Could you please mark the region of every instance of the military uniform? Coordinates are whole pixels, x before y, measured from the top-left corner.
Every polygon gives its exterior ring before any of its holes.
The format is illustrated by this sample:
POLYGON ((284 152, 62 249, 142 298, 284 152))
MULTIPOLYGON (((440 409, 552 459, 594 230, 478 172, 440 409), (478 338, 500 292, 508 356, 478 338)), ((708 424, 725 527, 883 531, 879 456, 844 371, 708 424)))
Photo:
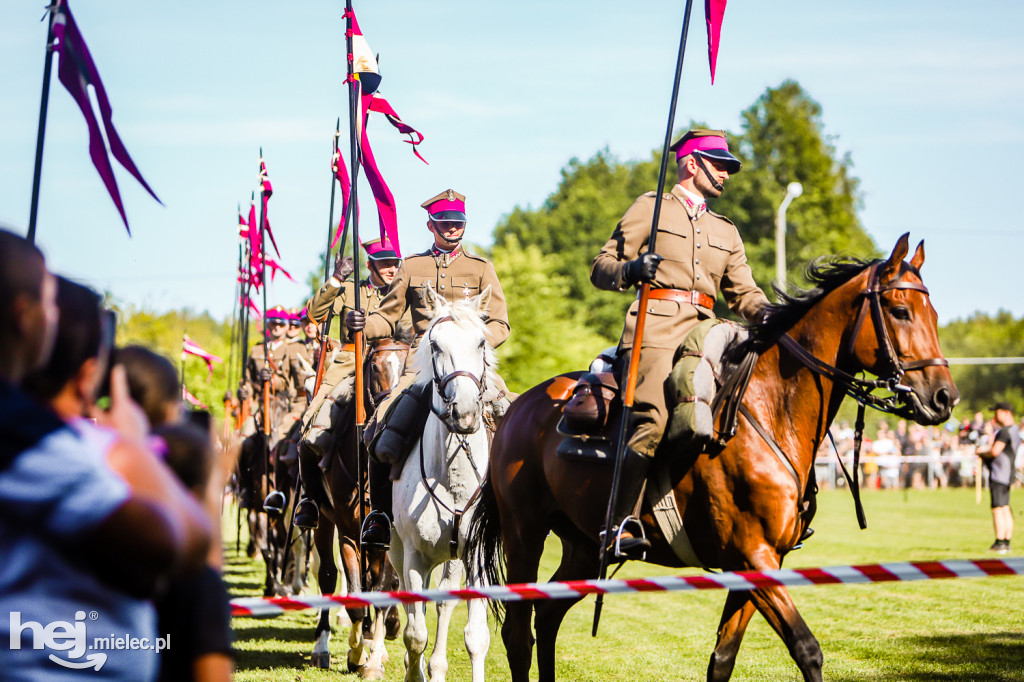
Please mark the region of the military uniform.
MULTIPOLYGON (((279 341, 271 341, 270 368, 272 373, 270 387, 272 396, 283 395, 288 399, 289 411, 279 424, 273 424, 275 438, 282 438, 300 417, 305 406, 305 400, 301 385, 305 375, 295 344, 291 344, 283 339, 279 341)), ((257 411, 261 411, 263 403, 262 398, 263 385, 259 375, 265 364, 264 342, 260 341, 253 347, 246 364, 246 384, 252 397, 258 406, 257 411)))
MULTIPOLYGON (((649 192, 639 197, 629 209, 592 263, 591 282, 600 289, 625 292, 634 282, 626 274, 631 262, 638 264, 650 250, 649 240, 656 201, 662 201, 654 252, 661 257, 652 278, 627 445, 620 490, 613 514, 620 522, 630 514, 641 489, 649 464, 664 433, 670 413, 666 405, 665 383, 671 372, 675 352, 689 331, 702 320, 714 316, 712 308, 720 291, 730 309, 745 319, 754 320, 769 301, 753 279, 739 232, 730 220, 707 209, 704 197, 685 190, 679 183, 668 193, 649 192)), ((730 173, 739 171, 740 162, 728 152, 724 132, 700 130, 689 132, 672 146, 678 161, 691 154, 712 185, 716 182, 704 163, 704 158, 723 164, 730 173)), ((630 305, 620 341, 622 384, 626 382, 632 352, 636 351, 634 337, 640 297, 630 305)), ((630 537, 632 548, 642 547, 647 542, 630 537)))
MULTIPOLYGON (((416 338, 406 362, 406 369, 390 396, 377 408, 376 416, 382 416, 393 399, 415 380, 414 355, 433 315, 433 311, 424 300, 425 287, 430 284, 438 295, 451 303, 478 295, 490 286, 491 296, 487 311, 486 332, 487 342, 495 348, 508 338, 510 331, 504 295, 492 263, 484 257, 470 254, 459 245, 449 253, 433 248, 405 259, 391 286, 390 290, 377 310, 367 315, 364 332, 368 340, 392 336, 399 321, 409 314, 416 338)), ((499 391, 507 394, 507 389, 501 379, 497 378, 499 391)))

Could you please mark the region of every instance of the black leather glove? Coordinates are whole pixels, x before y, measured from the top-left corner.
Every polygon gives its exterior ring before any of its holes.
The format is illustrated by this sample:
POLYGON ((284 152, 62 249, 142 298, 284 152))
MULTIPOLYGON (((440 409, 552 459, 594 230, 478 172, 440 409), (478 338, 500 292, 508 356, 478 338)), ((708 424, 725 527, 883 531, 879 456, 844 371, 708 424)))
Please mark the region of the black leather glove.
POLYGON ((333 276, 340 281, 343 281, 351 275, 354 271, 353 261, 351 257, 347 257, 341 258, 339 253, 339 257, 336 261, 333 276))
POLYGON ((627 284, 649 283, 654 277, 657 269, 663 258, 655 253, 646 253, 631 261, 626 264, 623 270, 623 277, 627 284))
POLYGON ((361 331, 365 327, 366 317, 362 310, 353 310, 348 312, 345 318, 345 324, 348 329, 353 332, 361 331))
POLYGON ((251 398, 251 391, 247 385, 243 385, 238 389, 237 394, 240 401, 243 402, 251 398))
POLYGON ((259 376, 261 382, 269 382, 272 378, 273 374, 270 368, 265 367, 260 369, 259 376))

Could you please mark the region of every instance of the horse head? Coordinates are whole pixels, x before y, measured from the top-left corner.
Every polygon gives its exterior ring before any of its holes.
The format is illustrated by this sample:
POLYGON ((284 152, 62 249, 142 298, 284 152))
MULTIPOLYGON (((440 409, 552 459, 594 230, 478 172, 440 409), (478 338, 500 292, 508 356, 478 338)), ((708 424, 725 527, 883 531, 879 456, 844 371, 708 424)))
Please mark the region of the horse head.
POLYGON ((424 335, 424 344, 430 352, 417 354, 419 375, 432 377, 435 390, 432 409, 451 431, 461 434, 473 433, 479 429, 482 417, 485 393, 494 380, 490 376, 496 363, 492 350, 487 342, 485 322, 491 291, 490 286, 474 297, 449 303, 428 284, 424 291, 424 298, 432 313, 432 319, 424 335))
POLYGON ((919 243, 910 262, 903 262, 908 250, 909 233, 901 236, 887 260, 874 262, 867 270, 865 287, 858 298, 859 311, 850 335, 851 352, 859 366, 887 381, 902 405, 897 413, 927 425, 938 424, 948 420, 959 397, 939 344, 936 315, 920 272, 925 259, 924 242, 919 243))
POLYGON ((401 377, 414 337, 410 325, 399 325, 393 337, 382 338, 370 342, 365 361, 364 373, 366 377, 365 383, 367 396, 373 404, 378 404, 388 396, 401 377))

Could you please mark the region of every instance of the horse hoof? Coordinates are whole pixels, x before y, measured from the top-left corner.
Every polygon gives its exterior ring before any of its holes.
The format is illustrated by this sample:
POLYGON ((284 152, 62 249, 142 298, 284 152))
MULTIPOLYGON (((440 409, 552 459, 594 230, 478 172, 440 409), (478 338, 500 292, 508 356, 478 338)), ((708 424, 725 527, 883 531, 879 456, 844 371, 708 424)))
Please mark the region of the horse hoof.
POLYGON ((311 656, 310 666, 322 669, 330 669, 330 653, 313 653, 311 656))
POLYGON ((383 679, 385 675, 384 668, 379 666, 373 667, 364 666, 360 671, 360 678, 364 680, 376 680, 383 679))

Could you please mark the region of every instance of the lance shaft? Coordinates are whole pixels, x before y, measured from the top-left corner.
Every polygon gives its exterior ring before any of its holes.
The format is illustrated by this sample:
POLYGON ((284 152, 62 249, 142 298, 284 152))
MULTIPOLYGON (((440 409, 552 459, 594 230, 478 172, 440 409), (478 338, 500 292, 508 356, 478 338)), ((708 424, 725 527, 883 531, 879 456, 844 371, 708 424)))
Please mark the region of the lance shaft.
MULTIPOLYGON (((351 188, 349 202, 353 241, 354 290, 353 307, 357 310, 361 309, 360 296, 359 249, 360 245, 357 204, 357 193, 361 136, 361 84, 354 70, 353 39, 355 21, 351 0, 346 0, 346 15, 348 19, 346 34, 347 62, 347 82, 350 86, 349 97, 349 128, 350 142, 351 188)), ((363 376, 363 333, 361 329, 353 334, 355 353, 355 379, 354 394, 355 416, 354 445, 358 463, 359 494, 358 501, 359 525, 361 530, 366 516, 366 505, 365 496, 368 461, 363 460, 363 432, 366 418, 364 401, 363 376)), ((368 586, 368 560, 360 539, 359 545, 360 565, 360 578, 365 590, 368 586)), ((368 607, 364 613, 364 625, 368 624, 370 612, 368 607)))
MULTIPOLYGON (((605 520, 606 533, 600 549, 600 565, 599 578, 603 580, 607 575, 609 556, 608 547, 612 534, 613 512, 620 485, 626 444, 626 435, 632 411, 651 284, 646 281, 641 287, 633 340, 624 394, 619 434, 615 456, 611 488, 605 520)), ((673 130, 692 4, 692 0, 687 0, 681 34, 667 125, 663 145, 656 199, 648 242, 647 253, 655 253, 658 225, 661 209, 661 195, 666 180, 670 146, 673 130)), ((596 598, 592 637, 597 635, 604 595, 600 594, 596 598)))
POLYGON ((28 241, 34 243, 36 230, 37 217, 46 122, 48 107, 48 96, 51 77, 53 53, 53 28, 55 17, 56 1, 48 6, 49 18, 49 24, 46 49, 39 119, 38 126, 29 222, 27 237, 28 241))
MULTIPOLYGON (((262 179, 264 167, 262 151, 260 147, 261 206, 260 217, 260 238, 259 242, 261 254, 261 273, 263 302, 264 369, 270 369, 270 359, 269 332, 267 318, 267 291, 265 234, 266 230, 266 199, 262 179)), ((265 464, 265 482, 268 493, 270 489, 271 471, 270 442, 271 427, 270 410, 270 396, 271 380, 264 380, 262 384, 264 446, 265 464)))
MULTIPOLYGON (((328 281, 331 275, 331 244, 332 240, 334 207, 337 179, 334 164, 341 162, 339 151, 338 141, 340 134, 340 115, 336 123, 336 131, 333 138, 332 147, 332 174, 331 183, 330 206, 327 236, 327 245, 325 255, 325 261, 324 284, 328 281)), ((343 253, 343 247, 339 253, 343 253)))

